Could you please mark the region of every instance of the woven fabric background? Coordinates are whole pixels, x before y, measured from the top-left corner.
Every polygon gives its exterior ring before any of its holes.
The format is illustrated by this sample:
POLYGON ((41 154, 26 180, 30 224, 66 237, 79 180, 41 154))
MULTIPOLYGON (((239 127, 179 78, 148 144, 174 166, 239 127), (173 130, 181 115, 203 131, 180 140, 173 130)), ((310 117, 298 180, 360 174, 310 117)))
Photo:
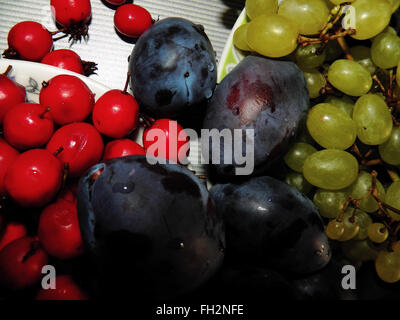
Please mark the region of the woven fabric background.
MULTIPOLYGON (((100 0, 91 0, 92 8, 92 20, 89 30, 89 42, 74 43, 71 48, 79 54, 83 60, 98 62, 98 74, 90 77, 112 88, 122 88, 125 82, 127 69, 127 59, 133 49, 133 44, 122 40, 115 31, 113 25, 113 16, 115 11, 107 6, 100 0)), ((203 25, 210 39, 219 58, 232 27, 235 21, 244 5, 244 0, 135 0, 134 3, 145 7, 155 19, 161 19, 172 16, 186 18, 203 25)), ((51 31, 57 29, 51 17, 49 0, 0 0, 0 50, 2 51, 7 48, 7 33, 14 24, 24 20, 32 20, 42 23, 51 31)), ((65 38, 55 42, 55 49, 69 48, 70 44, 65 38)))

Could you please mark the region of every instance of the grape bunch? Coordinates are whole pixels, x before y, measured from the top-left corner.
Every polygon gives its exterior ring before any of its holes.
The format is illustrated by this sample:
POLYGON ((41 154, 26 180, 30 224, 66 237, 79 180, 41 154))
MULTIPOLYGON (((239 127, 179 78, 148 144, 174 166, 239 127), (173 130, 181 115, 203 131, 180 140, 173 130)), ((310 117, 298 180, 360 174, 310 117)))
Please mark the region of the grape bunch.
POLYGON ((377 274, 383 282, 393 283, 400 280, 400 127, 400 37, 390 24, 391 18, 400 5, 400 0, 355 0, 351 1, 327 0, 246 0, 248 22, 236 29, 233 40, 235 47, 245 53, 295 62, 302 71, 307 82, 311 104, 303 131, 283 158, 288 170, 285 181, 310 197, 325 220, 325 230, 328 237, 339 246, 344 256, 358 266, 367 261, 374 261, 377 274), (345 28, 344 21, 351 19, 350 14, 354 14, 355 26, 345 28))

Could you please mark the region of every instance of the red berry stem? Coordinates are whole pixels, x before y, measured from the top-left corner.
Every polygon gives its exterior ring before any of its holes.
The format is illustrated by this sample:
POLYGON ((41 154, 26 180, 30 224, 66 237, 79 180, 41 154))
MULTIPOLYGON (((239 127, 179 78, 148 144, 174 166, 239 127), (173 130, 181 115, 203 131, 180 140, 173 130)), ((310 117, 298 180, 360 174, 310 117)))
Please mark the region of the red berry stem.
POLYGON ((50 111, 50 107, 47 107, 40 115, 39 113, 39 118, 43 119, 46 113, 48 113, 50 111))
POLYGON ((12 67, 10 64, 5 71, 6 72, 2 73, 4 76, 8 76, 8 75, 12 69, 12 67))
POLYGON ((40 243, 37 239, 36 241, 33 241, 30 245, 30 249, 27 253, 23 258, 22 261, 22 263, 24 263, 37 252, 40 247, 40 243))
POLYGON ((3 51, 2 55, 4 58, 11 59, 19 59, 19 56, 16 50, 12 48, 7 48, 7 49, 3 51))
POLYGON ((130 72, 127 72, 127 75, 125 84, 124 88, 122 92, 125 94, 127 94, 127 91, 128 87, 131 74, 130 72))
POLYGON ((58 149, 57 150, 54 154, 55 158, 56 157, 63 151, 64 151, 64 148, 62 147, 61 147, 58 149))

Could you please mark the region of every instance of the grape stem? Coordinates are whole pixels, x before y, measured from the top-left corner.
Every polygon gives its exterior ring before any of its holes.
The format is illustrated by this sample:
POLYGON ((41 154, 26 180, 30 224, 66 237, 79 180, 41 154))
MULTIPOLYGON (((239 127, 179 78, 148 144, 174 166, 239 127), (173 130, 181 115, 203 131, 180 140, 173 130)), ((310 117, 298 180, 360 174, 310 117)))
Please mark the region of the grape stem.
POLYGON ((346 59, 353 61, 354 61, 354 57, 352 56, 350 52, 347 44, 343 36, 339 37, 336 40, 341 48, 342 50, 345 54, 346 59))

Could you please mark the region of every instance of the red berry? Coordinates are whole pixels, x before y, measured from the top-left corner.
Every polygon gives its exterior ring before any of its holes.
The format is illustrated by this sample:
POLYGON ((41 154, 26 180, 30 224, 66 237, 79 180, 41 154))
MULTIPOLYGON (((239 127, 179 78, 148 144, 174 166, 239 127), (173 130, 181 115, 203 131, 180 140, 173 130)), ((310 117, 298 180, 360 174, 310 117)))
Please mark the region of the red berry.
POLYGON ((5 177, 5 187, 8 194, 19 204, 26 207, 40 207, 50 202, 55 196, 61 187, 63 176, 63 170, 62 163, 52 154, 48 151, 43 149, 33 149, 23 153, 18 156, 8 170, 5 177))
POLYGON ((152 26, 152 18, 149 12, 144 8, 140 6, 133 4, 125 4, 117 9, 114 15, 114 25, 117 30, 122 34, 128 37, 136 38, 140 36, 148 29, 152 26))
POLYGON ((7 224, 3 233, 0 233, 0 251, 7 245, 12 242, 16 240, 24 237, 27 235, 27 231, 26 227, 22 224, 17 222, 11 222, 7 224))
POLYGON ((88 117, 92 110, 94 105, 94 95, 86 84, 82 80, 77 77, 69 75, 58 75, 51 79, 42 89, 39 96, 40 104, 50 108, 50 113, 55 123, 59 125, 64 125, 70 123, 83 121, 88 117))
POLYGON ((53 46, 53 40, 51 35, 49 31, 43 26, 39 23, 32 21, 25 21, 17 24, 12 27, 8 34, 8 44, 10 49, 14 49, 17 53, 21 59, 32 61, 40 62, 45 55, 50 52, 53 46))
POLYGON ((59 259, 69 259, 77 257, 83 253, 83 245, 77 213, 77 209, 75 204, 66 200, 58 199, 55 203, 51 204, 44 209, 40 217, 38 231, 38 235, 43 247, 48 254, 59 259))
POLYGON ((175 162, 180 163, 179 159, 185 159, 189 151, 189 140, 183 128, 175 121, 168 119, 159 119, 149 128, 144 131, 143 136, 143 144, 147 154, 156 157, 160 157, 175 162))
POLYGON ((21 150, 40 147, 46 144, 51 137, 54 131, 54 125, 47 109, 42 105, 31 103, 23 103, 18 105, 17 105, 7 112, 4 119, 3 130, 5 139, 8 143, 16 148, 21 150))
POLYGON ((99 132, 107 136, 114 138, 123 138, 133 131, 137 127, 139 116, 139 108, 138 104, 133 96, 125 92, 118 90, 110 90, 98 99, 93 109, 92 119, 94 125, 99 132))
POLYGON ((125 0, 106 0, 104 1, 112 5, 121 5, 125 3, 127 1, 125 0))
POLYGON ((145 155, 146 153, 143 147, 141 146, 137 143, 129 139, 121 139, 119 140, 114 140, 108 143, 105 147, 103 159, 104 161, 113 158, 122 157, 132 155, 145 155))
POLYGON ((49 152, 54 153, 58 153, 57 156, 63 163, 68 163, 69 169, 69 176, 74 177, 80 176, 89 168, 100 161, 102 156, 104 147, 102 137, 94 127, 87 123, 73 123, 62 127, 55 132, 46 147, 49 152))
POLYGON ((6 141, 1 138, 0 139, 0 196, 2 196, 6 194, 5 189, 5 176, 10 166, 12 165, 19 154, 19 152, 9 145, 6 141))
POLYGON ((84 73, 83 65, 80 56, 73 51, 68 49, 58 49, 60 50, 55 50, 47 54, 41 61, 41 63, 58 67, 59 68, 64 69, 78 73, 83 75, 84 73))
POLYGON ((0 123, 2 125, 5 114, 9 110, 14 106, 21 103, 25 102, 26 97, 25 88, 10 79, 6 76, 0 73, 0 123))
POLYGON ((48 257, 44 250, 40 247, 40 242, 30 237, 24 237, 10 243, 0 251, 0 281, 7 287, 14 290, 27 288, 39 282, 42 277, 42 269, 48 262, 48 257))
POLYGON ((79 23, 86 24, 90 20, 91 16, 91 5, 90 0, 50 0, 50 3, 52 14, 56 22, 65 27, 69 27, 75 25, 79 23))
POLYGON ((71 276, 67 275, 61 275, 56 277, 55 281, 56 283, 56 289, 40 289, 36 297, 36 300, 88 300, 88 296, 75 282, 71 276))

